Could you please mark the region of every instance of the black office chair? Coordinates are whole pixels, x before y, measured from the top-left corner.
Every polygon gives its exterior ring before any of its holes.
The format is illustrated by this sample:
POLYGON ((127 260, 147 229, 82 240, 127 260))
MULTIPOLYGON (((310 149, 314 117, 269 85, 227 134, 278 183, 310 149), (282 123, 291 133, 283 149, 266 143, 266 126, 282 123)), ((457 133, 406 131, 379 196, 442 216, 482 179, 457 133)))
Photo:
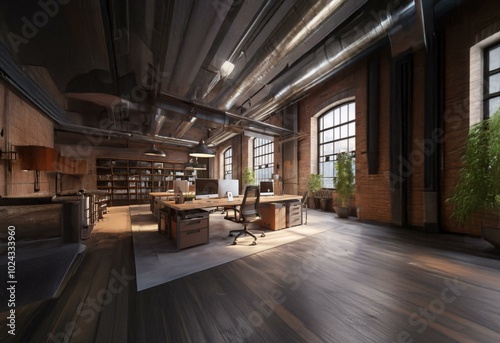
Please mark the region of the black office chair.
POLYGON ((303 195, 302 202, 301 200, 302 214, 302 220, 304 225, 307 225, 307 214, 308 204, 307 206, 308 191, 305 191, 303 195), (304 220, 304 212, 305 214, 305 223, 304 220))
MULTIPOLYGON (((224 219, 239 223, 243 225, 243 229, 230 231, 229 236, 232 236, 234 233, 238 233, 231 244, 236 245, 239 237, 243 235, 248 235, 254 238, 254 241, 250 245, 256 245, 257 237, 247 229, 247 225, 257 222, 261 219, 259 212, 260 191, 258 186, 246 186, 245 192, 243 200, 239 208, 232 208, 233 215, 231 216, 228 210, 224 219)), ((264 232, 260 231, 261 237, 265 237, 264 232)))

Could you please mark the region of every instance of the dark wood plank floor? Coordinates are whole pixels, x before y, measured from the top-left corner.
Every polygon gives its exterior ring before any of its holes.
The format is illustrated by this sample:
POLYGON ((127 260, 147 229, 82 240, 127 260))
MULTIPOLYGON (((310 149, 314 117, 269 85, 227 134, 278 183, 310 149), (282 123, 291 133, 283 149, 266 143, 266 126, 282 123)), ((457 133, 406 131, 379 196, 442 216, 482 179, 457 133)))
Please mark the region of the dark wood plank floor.
MULTIPOLYGON (((500 253, 479 239, 445 235, 428 235, 417 232, 362 223, 354 219, 340 221, 333 214, 309 211, 309 225, 332 225, 332 230, 207 270, 140 292, 136 292, 134 260, 130 224, 126 208, 111 208, 111 213, 100 223, 86 243, 87 249, 84 261, 59 298, 18 309, 16 341, 27 342, 366 342, 500 342, 500 253)), ((0 341, 9 341, 5 325, 0 328, 0 341)))

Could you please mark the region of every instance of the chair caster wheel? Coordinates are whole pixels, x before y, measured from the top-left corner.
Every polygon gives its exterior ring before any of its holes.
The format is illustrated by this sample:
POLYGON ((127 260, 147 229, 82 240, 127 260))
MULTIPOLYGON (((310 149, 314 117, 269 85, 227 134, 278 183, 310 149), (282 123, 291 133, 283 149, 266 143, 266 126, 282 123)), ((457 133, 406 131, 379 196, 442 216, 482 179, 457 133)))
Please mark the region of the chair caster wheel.
POLYGON ((228 237, 231 237, 233 235, 230 233, 229 232, 228 237))
POLYGON ((261 237, 265 237, 265 234, 263 233, 262 232, 261 237))
POLYGON ((235 241, 233 241, 232 245, 237 245, 237 242, 235 241))
POLYGON ((256 245, 258 244, 254 241, 249 245, 256 245))

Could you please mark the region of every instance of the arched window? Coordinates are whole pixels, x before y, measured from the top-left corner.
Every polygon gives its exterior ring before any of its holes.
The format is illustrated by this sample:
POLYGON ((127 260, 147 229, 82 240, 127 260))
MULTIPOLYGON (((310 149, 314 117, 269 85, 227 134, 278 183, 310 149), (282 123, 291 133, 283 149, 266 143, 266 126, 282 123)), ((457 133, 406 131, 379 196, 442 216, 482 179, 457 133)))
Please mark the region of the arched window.
POLYGON ((226 179, 232 179, 232 149, 230 146, 224 153, 224 173, 223 178, 226 179))
POLYGON ((355 131, 355 102, 348 102, 332 108, 318 118, 318 173, 323 176, 323 188, 333 188, 333 181, 335 177, 335 163, 338 153, 343 152, 350 152, 354 156, 356 144, 355 131))
POLYGON ((274 169, 274 141, 261 138, 254 138, 254 149, 253 153, 254 159, 254 168, 255 180, 258 184, 260 181, 271 180, 274 169))

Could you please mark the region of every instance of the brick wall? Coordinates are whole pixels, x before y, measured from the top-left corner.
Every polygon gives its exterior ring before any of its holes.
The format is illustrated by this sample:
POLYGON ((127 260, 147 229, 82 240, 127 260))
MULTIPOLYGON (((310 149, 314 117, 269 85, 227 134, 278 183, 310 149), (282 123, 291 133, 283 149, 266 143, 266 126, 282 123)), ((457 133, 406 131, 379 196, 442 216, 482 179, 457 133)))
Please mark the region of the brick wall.
MULTIPOLYGON (((445 35, 445 76, 444 121, 445 135, 443 145, 443 182, 442 186, 443 200, 450 196, 458 179, 458 174, 462 165, 460 161, 469 128, 469 85, 470 51, 471 47, 489 35, 500 30, 500 3, 496 1, 470 1, 451 14, 446 24, 445 35)), ((459 225, 451 217, 453 209, 449 204, 442 202, 442 220, 444 229, 453 232, 480 235, 480 226, 477 221, 467 225, 459 225)))
MULTIPOLYGON (((389 164, 390 160, 389 147, 390 140, 389 129, 391 74, 391 60, 390 49, 386 47, 369 57, 379 59, 380 85, 379 170, 377 174, 368 174, 367 159, 367 60, 363 60, 346 70, 333 76, 330 80, 312 90, 309 96, 299 102, 299 131, 311 133, 309 137, 301 141, 299 147, 299 193, 307 189, 307 182, 311 173, 316 173, 315 148, 317 144, 313 117, 329 105, 344 98, 354 97, 356 105, 356 189, 355 204, 359 209, 360 219, 391 223, 391 199, 389 179, 389 164)), ((419 149, 419 143, 423 141, 424 133, 424 124, 423 120, 424 106, 423 92, 424 86, 424 54, 422 50, 414 54, 414 70, 413 141, 412 151, 419 149)), ((414 159, 410 182, 412 186, 409 202, 409 226, 423 226, 423 159, 414 159)))

